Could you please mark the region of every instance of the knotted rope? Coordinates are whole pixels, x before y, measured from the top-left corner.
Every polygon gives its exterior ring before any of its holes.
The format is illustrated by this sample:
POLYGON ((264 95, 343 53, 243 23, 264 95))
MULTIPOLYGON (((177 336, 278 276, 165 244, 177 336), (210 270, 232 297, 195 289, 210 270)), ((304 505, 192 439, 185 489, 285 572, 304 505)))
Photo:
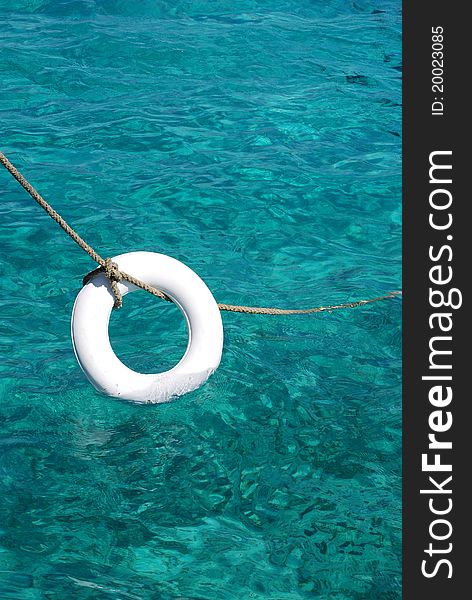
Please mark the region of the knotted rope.
MULTIPOLYGON (((172 301, 165 293, 134 277, 120 270, 117 264, 109 258, 104 259, 86 242, 77 233, 52 207, 35 189, 6 157, 3 153, 0 152, 0 162, 30 195, 63 230, 100 266, 84 276, 83 285, 87 284, 98 272, 103 272, 108 279, 115 299, 113 308, 120 308, 122 304, 122 297, 118 285, 120 281, 124 280, 166 301, 172 301)), ((402 291, 393 291, 382 296, 358 301, 335 305, 304 309, 287 309, 220 304, 217 305, 221 311, 237 312, 249 314, 281 315, 300 314, 308 314, 355 307, 395 297, 401 295, 402 291)))
POLYGON ((111 258, 106 258, 104 270, 105 274, 109 280, 115 299, 114 304, 114 308, 121 308, 122 304, 122 296, 120 292, 117 284, 122 280, 122 276, 117 263, 112 262, 111 258))

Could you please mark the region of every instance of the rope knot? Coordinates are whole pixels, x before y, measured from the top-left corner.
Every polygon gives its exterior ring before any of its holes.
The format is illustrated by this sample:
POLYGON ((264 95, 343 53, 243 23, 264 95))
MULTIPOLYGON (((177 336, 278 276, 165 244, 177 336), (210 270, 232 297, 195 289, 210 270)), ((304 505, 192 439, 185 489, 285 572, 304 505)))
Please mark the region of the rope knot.
POLYGON ((115 299, 114 304, 114 308, 118 309, 122 307, 122 296, 117 284, 122 280, 122 275, 117 264, 112 262, 111 258, 106 258, 104 266, 103 265, 104 272, 110 283, 115 299))
POLYGON ((112 262, 111 258, 106 258, 105 260, 104 271, 107 277, 111 281, 119 282, 123 279, 117 263, 112 262))

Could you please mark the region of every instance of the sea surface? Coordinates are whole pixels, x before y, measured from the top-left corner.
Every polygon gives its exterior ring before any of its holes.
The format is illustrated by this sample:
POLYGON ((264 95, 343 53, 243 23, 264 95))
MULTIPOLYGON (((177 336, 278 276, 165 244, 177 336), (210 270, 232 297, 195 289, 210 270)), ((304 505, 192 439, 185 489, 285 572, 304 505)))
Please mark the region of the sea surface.
MULTIPOLYGON (((141 406, 100 395, 92 388, 77 365, 70 340, 70 315, 83 276, 96 266, 2 169, 0 182, 0 600, 323 600, 400 599, 401 567, 401 297, 353 309, 306 316, 272 317, 223 313, 225 345, 220 367, 202 388, 167 404, 141 406)), ((331 304, 377 296, 401 286, 401 8, 398 0, 166 0, 0 0, 0 149, 103 257, 135 250, 159 251, 185 262, 203 278, 219 302, 292 308, 331 304)), ((140 291, 126 297, 123 310, 113 312, 109 332, 116 352, 129 367, 146 372, 169 370, 179 359, 188 343, 185 323, 177 308, 140 291)))

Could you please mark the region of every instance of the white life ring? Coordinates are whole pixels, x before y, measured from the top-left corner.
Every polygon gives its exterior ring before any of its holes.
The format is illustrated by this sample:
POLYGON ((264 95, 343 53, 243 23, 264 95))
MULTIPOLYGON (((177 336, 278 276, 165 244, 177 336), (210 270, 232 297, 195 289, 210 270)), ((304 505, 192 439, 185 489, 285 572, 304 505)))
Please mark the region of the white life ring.
MULTIPOLYGON (((216 302, 207 286, 197 274, 184 264, 168 256, 151 252, 132 252, 117 256, 112 259, 121 270, 161 290, 173 300, 183 313, 187 323, 189 340, 185 354, 176 366, 165 372, 153 374, 141 374, 130 369, 122 363, 114 353, 109 340, 108 327, 114 299, 109 282, 104 273, 99 273, 81 289, 77 297, 72 311, 71 332, 75 355, 82 370, 96 389, 109 395, 143 403, 153 403, 164 402, 198 388, 216 369, 220 362, 223 344, 223 328, 220 312, 216 302)), ((139 288, 123 280, 117 284, 123 296, 139 288)))

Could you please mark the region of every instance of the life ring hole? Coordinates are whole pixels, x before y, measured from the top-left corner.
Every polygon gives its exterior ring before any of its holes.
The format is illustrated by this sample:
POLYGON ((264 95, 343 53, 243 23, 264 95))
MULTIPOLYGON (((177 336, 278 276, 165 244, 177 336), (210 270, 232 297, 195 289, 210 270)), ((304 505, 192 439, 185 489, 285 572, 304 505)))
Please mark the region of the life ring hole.
POLYGON ((178 306, 171 302, 164 301, 154 297, 140 290, 125 295, 123 299, 123 305, 121 309, 112 311, 109 324, 109 339, 115 353, 120 360, 129 368, 140 373, 154 373, 165 372, 172 368, 181 360, 187 348, 188 340, 188 330, 185 318, 178 306))

